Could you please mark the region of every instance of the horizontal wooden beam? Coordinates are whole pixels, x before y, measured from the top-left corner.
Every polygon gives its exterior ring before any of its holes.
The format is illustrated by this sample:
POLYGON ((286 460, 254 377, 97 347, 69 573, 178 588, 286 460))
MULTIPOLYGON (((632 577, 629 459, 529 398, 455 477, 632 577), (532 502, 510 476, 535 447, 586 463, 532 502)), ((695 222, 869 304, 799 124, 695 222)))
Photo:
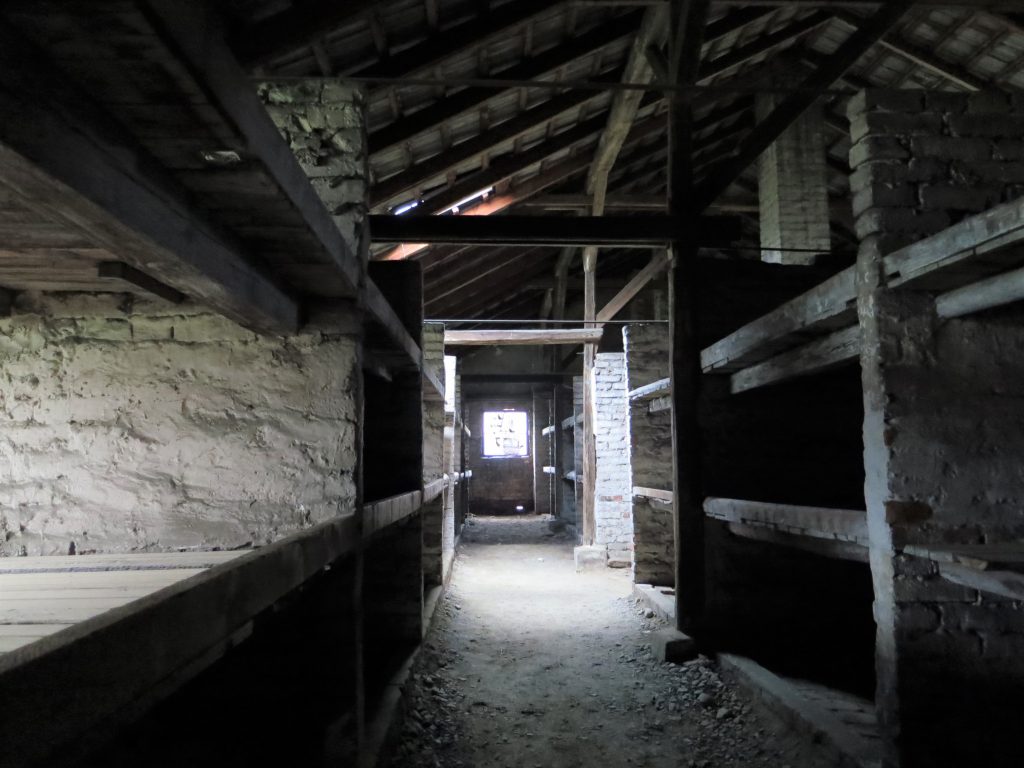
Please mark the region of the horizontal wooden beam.
POLYGON ((966 566, 953 563, 939 563, 939 572, 941 576, 952 583, 972 589, 1004 597, 1016 601, 1024 601, 1024 573, 1013 571, 990 570, 982 571, 966 566))
POLYGON ((220 12, 215 4, 174 0, 147 0, 145 6, 157 32, 171 44, 182 63, 211 101, 236 129, 246 148, 246 154, 262 163, 281 191, 293 206, 325 255, 343 278, 354 295, 358 292, 364 268, 361 259, 353 252, 292 151, 284 140, 254 88, 225 42, 220 12))
POLYGON ((725 523, 729 532, 736 536, 755 541, 801 550, 821 557, 867 563, 869 558, 867 545, 841 540, 812 537, 763 526, 738 523, 725 523))
POLYGON ((674 493, 670 490, 657 489, 645 487, 635 486, 632 489, 632 495, 635 497, 640 497, 659 501, 670 504, 674 501, 674 493))
POLYGON ((117 732, 125 723, 166 697, 230 649, 234 639, 251 628, 250 621, 332 563, 356 551, 360 544, 357 516, 349 513, 214 567, 123 606, 105 612, 0 657, 0 739, 4 746, 4 764, 14 766, 69 763, 117 732))
POLYGON ((530 383, 556 385, 570 382, 573 374, 567 373, 541 373, 539 374, 461 374, 461 380, 463 384, 530 383))
POLYGON ((848 326, 855 321, 856 307, 855 273, 852 267, 840 272, 796 298, 740 328, 728 336, 704 349, 700 355, 703 372, 733 372, 769 358, 804 341, 812 334, 823 335, 848 326))
POLYGON ((853 325, 788 351, 735 373, 730 378, 730 389, 734 394, 828 370, 842 364, 859 358, 861 343, 860 325, 853 325))
POLYGON ((347 0, 341 3, 334 0, 314 0, 293 6, 243 27, 231 37, 232 48, 240 61, 250 68, 262 65, 281 55, 312 44, 334 29, 356 19, 372 10, 378 4, 376 0, 347 0))
POLYGON ((671 379, 667 377, 634 389, 628 392, 628 397, 631 402, 648 400, 652 398, 669 394, 671 390, 671 379))
POLYGON ((116 279, 130 284, 175 304, 181 303, 186 297, 181 293, 151 277, 140 270, 122 262, 101 262, 97 267, 97 276, 101 278, 116 279))
POLYGON ((446 330, 444 338, 445 346, 533 345, 596 344, 600 342, 602 335, 602 328, 581 328, 579 329, 538 329, 524 330, 520 329, 496 330, 472 330, 466 331, 446 330))
MULTIPOLYGON (((677 225, 670 216, 617 217, 613 216, 582 217, 528 216, 513 215, 491 216, 409 216, 373 215, 369 217, 371 240, 378 243, 435 243, 493 245, 522 245, 634 247, 662 247, 672 239, 677 225)), ((739 219, 731 217, 707 217, 701 220, 701 230, 693 235, 701 247, 723 247, 736 241, 742 235, 739 219)))
POLYGON ((1024 299, 1024 266, 953 290, 942 294, 936 298, 936 314, 943 319, 959 317, 1015 302, 1024 299))
POLYGON ((85 97, 15 30, 0 24, 0 107, 6 115, 18 115, 18 119, 0 120, 0 187, 14 192, 25 205, 55 222, 79 233, 116 258, 131 265, 164 284, 207 305, 248 328, 267 333, 291 333, 299 326, 299 308, 295 300, 252 262, 243 247, 215 228, 192 204, 189 196, 117 122, 85 97))
POLYGON ((364 538, 370 537, 386 528, 418 513, 422 507, 424 496, 421 489, 363 504, 363 512, 362 531, 364 538))
POLYGON ((773 529, 784 532, 815 538, 840 540, 868 546, 867 516, 865 511, 834 508, 825 508, 744 500, 709 497, 703 503, 704 512, 709 517, 728 522, 773 529))
MULTIPOLYGON (((542 195, 523 202, 523 207, 536 207, 551 210, 581 210, 589 208, 592 204, 593 197, 584 193, 563 193, 542 195)), ((605 201, 605 209, 648 210, 663 212, 667 209, 667 201, 665 195, 618 195, 607 197, 605 201)))

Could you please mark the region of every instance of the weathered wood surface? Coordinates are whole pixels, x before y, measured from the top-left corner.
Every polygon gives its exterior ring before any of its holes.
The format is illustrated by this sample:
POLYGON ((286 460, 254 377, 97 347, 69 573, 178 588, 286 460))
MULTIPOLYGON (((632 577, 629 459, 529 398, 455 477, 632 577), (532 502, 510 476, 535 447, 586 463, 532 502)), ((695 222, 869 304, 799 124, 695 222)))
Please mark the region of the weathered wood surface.
POLYGON ((771 358, 763 362, 737 372, 730 377, 730 388, 734 394, 827 370, 859 358, 861 335, 859 325, 854 325, 771 358))
POLYGON ((951 290, 936 297, 936 314, 943 319, 959 317, 1011 303, 1024 299, 1024 268, 1019 268, 951 290))
POLYGON ((363 505, 363 537, 368 537, 419 512, 423 503, 423 493, 418 490, 368 503, 363 505))
POLYGON ((816 538, 797 533, 791 533, 768 527, 738 523, 726 523, 728 529, 733 535, 752 540, 797 549, 824 557, 866 563, 869 559, 867 546, 858 543, 835 539, 816 538))
POLYGON ((202 551, 198 552, 97 554, 70 556, 43 556, 0 558, 0 575, 34 573, 46 574, 125 571, 154 571, 180 569, 208 568, 235 559, 250 550, 232 551, 202 551))
POLYGON ((214 5, 199 3, 182 3, 178 0, 148 0, 148 15, 162 38, 172 42, 183 66, 195 77, 202 91, 210 96, 244 141, 246 152, 260 161, 286 198, 294 207, 308 231, 312 232, 321 250, 344 277, 353 296, 361 283, 362 269, 359 257, 350 250, 343 237, 292 151, 283 140, 243 69, 237 62, 225 41, 219 12, 214 5))
MULTIPOLYGON (((456 216, 406 215, 373 215, 369 216, 371 237, 374 243, 432 243, 498 245, 568 245, 580 247, 595 244, 600 246, 645 248, 666 243, 671 234, 672 222, 667 216, 619 217, 580 216, 566 217, 512 215, 494 216, 462 215, 456 216)), ((710 219, 706 231, 707 245, 722 244, 716 219, 710 219)), ((734 234, 730 223, 722 226, 727 239, 734 234)))
POLYGON ((671 262, 670 251, 666 250, 652 257, 651 261, 624 286, 597 314, 597 321, 606 321, 612 319, 655 278, 664 272, 669 266, 671 262))
POLYGON ((653 414, 663 412, 670 411, 672 407, 672 399, 671 395, 665 395, 667 396, 658 397, 651 400, 648 406, 648 413, 653 414))
POLYGON ((979 571, 997 570, 1018 571, 1024 573, 1024 543, 1018 542, 995 544, 945 545, 907 545, 903 547, 903 553, 929 559, 941 563, 952 563, 979 571))
POLYGON ((706 516, 727 522, 774 529, 786 533, 824 539, 832 539, 851 542, 867 546, 868 540, 866 515, 865 511, 779 504, 763 502, 709 497, 703 502, 706 516))
POLYGON ((939 572, 946 580, 959 585, 1019 601, 1024 601, 1024 574, 1016 570, 978 570, 970 566, 957 563, 942 562, 939 566, 939 572))
MULTIPOLYGON (((158 572, 185 575, 180 581, 84 620, 0 656, 0 739, 3 743, 5 765, 18 766, 50 761, 57 755, 69 761, 118 728, 141 707, 151 705, 215 661, 239 637, 251 630, 251 619, 283 597, 327 565, 356 550, 359 542, 356 516, 348 514, 256 550, 243 553, 214 553, 234 556, 194 575, 172 568, 158 572)), ((207 556, 211 553, 182 553, 189 558, 207 556)), ((88 572, 74 575, 91 579, 101 575, 88 572)), ((139 575, 151 578, 154 572, 142 570, 139 575)), ((24 579, 25 573, 0 578, 24 579)), ((99 600, 85 602, 101 609, 99 600)))
POLYGON ((582 328, 580 329, 538 329, 526 330, 518 329, 478 330, 464 331, 446 330, 444 336, 445 346, 531 345, 590 344, 596 344, 600 342, 602 334, 602 328, 582 328))
POLYGON ((701 354, 702 367, 705 373, 734 372, 767 359, 806 340, 811 336, 825 334, 856 322, 856 294, 853 268, 848 268, 794 299, 740 328, 728 336, 703 350, 701 354))
POLYGON ((1024 262, 1024 252, 1017 246, 1024 242, 1024 197, 968 218, 932 236, 898 250, 885 258, 884 267, 888 283, 892 287, 902 286, 926 290, 950 290, 1008 270, 1024 262))
POLYGON ((102 279, 116 279, 130 284, 146 292, 176 304, 180 303, 186 299, 184 295, 170 287, 152 278, 142 271, 122 262, 100 262, 97 266, 97 276, 102 279))
POLYGON ((661 396, 670 392, 671 388, 671 377, 667 377, 640 387, 631 390, 628 395, 631 402, 646 400, 661 396))
POLYGON ((4 120, 0 126, 0 164, 2 187, 16 194, 23 204, 168 285, 206 303, 248 327, 277 334, 298 328, 298 307, 291 297, 250 263, 244 249, 217 230, 195 209, 179 186, 129 134, 87 100, 62 75, 40 57, 16 30, 0 23, 0 68, 3 72, 0 105, 7 114, 19 114, 19 120, 4 120))
POLYGON ((448 474, 431 481, 425 484, 423 489, 422 502, 425 504, 437 498, 443 491, 444 487, 448 484, 449 480, 448 474))
POLYGON ((671 490, 665 490, 634 486, 632 489, 632 495, 635 497, 641 497, 669 503, 673 501, 674 495, 671 490))

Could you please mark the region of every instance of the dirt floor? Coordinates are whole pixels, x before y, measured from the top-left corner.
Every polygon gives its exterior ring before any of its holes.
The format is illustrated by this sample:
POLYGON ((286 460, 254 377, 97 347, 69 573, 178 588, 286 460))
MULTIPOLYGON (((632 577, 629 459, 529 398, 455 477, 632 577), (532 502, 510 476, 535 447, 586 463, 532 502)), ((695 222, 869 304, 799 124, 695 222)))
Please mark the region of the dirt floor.
POLYGON ((650 634, 663 626, 630 596, 629 570, 604 569, 576 574, 569 537, 551 532, 548 517, 519 517, 470 517, 464 531, 450 589, 442 601, 412 677, 407 718, 389 764, 394 768, 429 766, 476 768, 572 768, 599 765, 605 768, 763 766, 767 768, 817 768, 829 765, 804 738, 787 731, 769 715, 753 708, 744 694, 723 683, 710 660, 703 658, 678 666, 657 662, 650 653, 650 634))

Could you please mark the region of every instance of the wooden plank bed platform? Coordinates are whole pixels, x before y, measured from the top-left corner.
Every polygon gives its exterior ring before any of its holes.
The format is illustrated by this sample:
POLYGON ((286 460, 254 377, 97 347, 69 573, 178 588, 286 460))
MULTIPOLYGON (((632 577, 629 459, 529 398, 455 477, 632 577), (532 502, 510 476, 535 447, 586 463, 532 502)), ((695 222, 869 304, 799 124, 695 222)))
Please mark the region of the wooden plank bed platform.
POLYGON ((246 555, 246 551, 133 554, 110 554, 5 558, 0 561, 0 654, 5 654, 112 609, 120 607, 202 572, 213 566, 246 555))

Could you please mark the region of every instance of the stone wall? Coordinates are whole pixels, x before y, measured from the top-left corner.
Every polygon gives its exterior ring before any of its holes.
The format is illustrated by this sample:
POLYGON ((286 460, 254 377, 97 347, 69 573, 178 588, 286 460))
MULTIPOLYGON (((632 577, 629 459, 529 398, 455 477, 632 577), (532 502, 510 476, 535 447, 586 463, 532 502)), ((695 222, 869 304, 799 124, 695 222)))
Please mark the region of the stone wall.
POLYGON ((261 337, 192 304, 175 305, 128 295, 40 294, 21 293, 11 316, 0 321, 0 554, 64 554, 70 552, 190 549, 263 544, 354 508, 357 410, 353 397, 358 321, 334 328, 311 326, 289 339, 261 337))
POLYGON ((965 94, 869 91, 850 101, 852 185, 861 244, 858 262, 858 309, 864 336, 862 353, 866 490, 877 627, 878 706, 888 749, 887 764, 908 767, 944 764, 1019 765, 1024 761, 1024 745, 1018 736, 1024 708, 1018 692, 1024 687, 1024 612, 1020 603, 951 584, 939 577, 935 563, 899 552, 907 544, 945 545, 1018 542, 1024 537, 1024 486, 1020 458, 1024 453, 1024 330, 1019 309, 1009 308, 940 323, 930 293, 887 288, 879 266, 884 255, 990 206, 1024 194, 1024 103, 1003 93, 965 94))
MULTIPOLYGON (((674 517, 672 504, 639 496, 632 496, 632 510, 634 545, 633 577, 635 582, 672 587, 675 576, 674 517)), ((671 410, 649 413, 649 400, 629 404, 629 421, 631 486, 671 491, 673 487, 671 410)), ((670 376, 668 324, 634 324, 623 327, 626 366, 627 392, 670 376)))
POLYGON ((305 78, 297 82, 267 82, 259 84, 258 91, 271 117, 283 135, 351 250, 365 261, 368 257, 368 240, 364 228, 368 206, 367 180, 369 172, 364 118, 365 96, 359 88, 331 78, 305 78))
POLYGON ((609 565, 626 566, 631 564, 633 549, 632 498, 630 468, 628 423, 629 411, 626 384, 625 357, 623 353, 597 353, 594 367, 594 395, 595 415, 594 430, 596 450, 595 509, 595 544, 607 546, 609 565))

